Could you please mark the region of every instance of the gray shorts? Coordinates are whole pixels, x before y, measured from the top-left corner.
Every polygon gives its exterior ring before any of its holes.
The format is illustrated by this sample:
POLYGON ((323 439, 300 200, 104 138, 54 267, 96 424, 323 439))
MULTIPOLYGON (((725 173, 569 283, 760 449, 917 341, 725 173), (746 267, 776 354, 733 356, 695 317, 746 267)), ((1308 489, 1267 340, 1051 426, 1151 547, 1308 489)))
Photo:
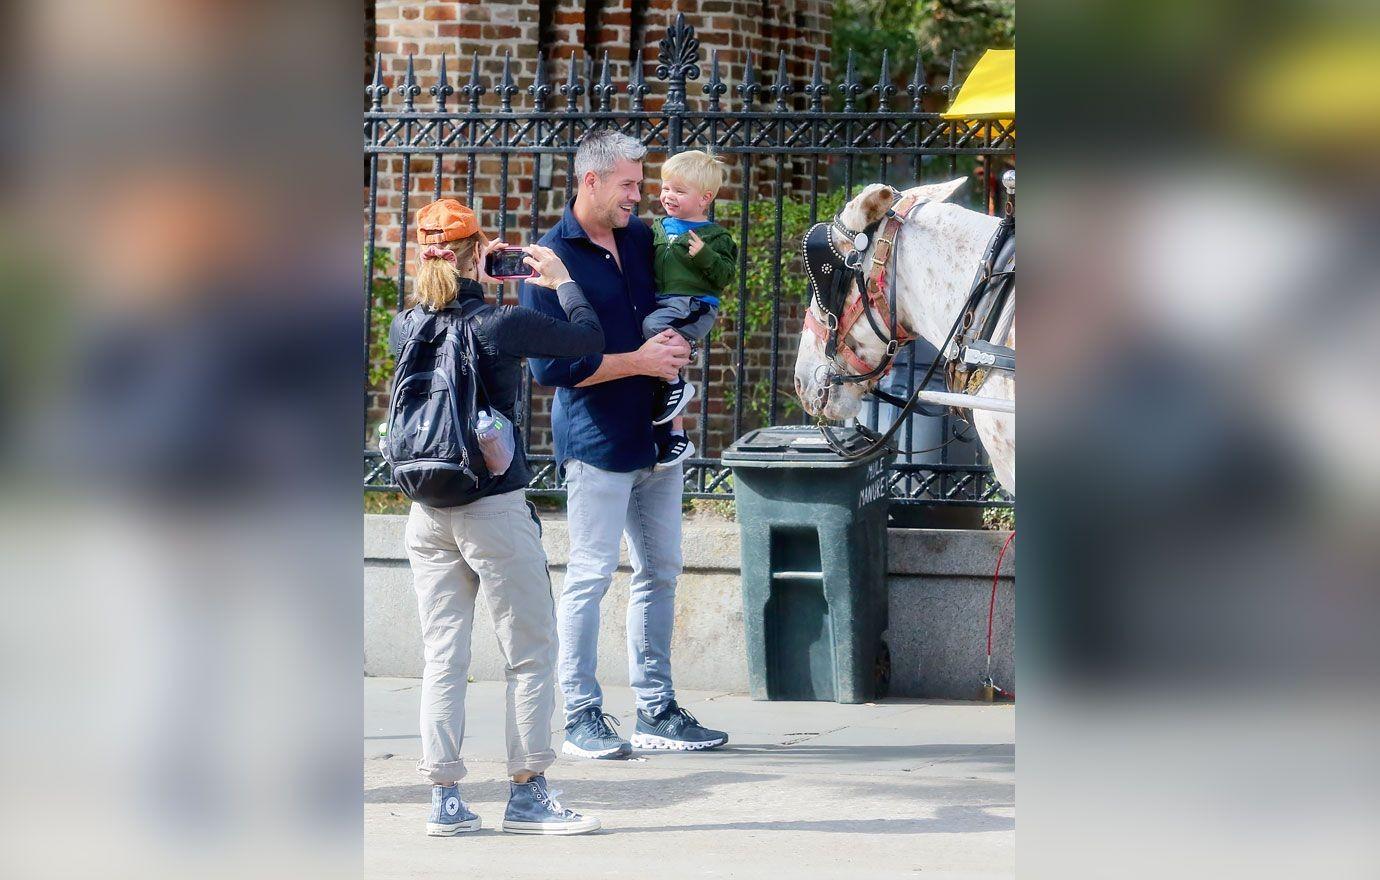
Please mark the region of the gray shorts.
POLYGON ((709 334, 719 311, 718 307, 698 297, 686 295, 658 296, 658 307, 647 316, 643 323, 644 338, 649 339, 668 329, 674 330, 688 341, 693 342, 701 341, 709 334))

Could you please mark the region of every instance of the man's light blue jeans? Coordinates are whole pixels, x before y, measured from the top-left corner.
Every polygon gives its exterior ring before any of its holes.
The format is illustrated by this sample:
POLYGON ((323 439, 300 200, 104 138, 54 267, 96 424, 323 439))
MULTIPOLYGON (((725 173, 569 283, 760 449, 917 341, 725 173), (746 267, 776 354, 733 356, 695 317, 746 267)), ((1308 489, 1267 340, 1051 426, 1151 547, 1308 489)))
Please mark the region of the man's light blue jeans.
POLYGON ((558 673, 568 719, 591 706, 602 706, 602 692, 595 676, 601 604, 618 564, 621 539, 626 532, 632 569, 627 615, 629 677, 639 710, 657 715, 674 697, 670 659, 676 581, 682 569, 681 540, 683 470, 679 465, 660 469, 648 468, 626 473, 606 471, 575 459, 566 463, 568 497, 569 561, 557 611, 559 639, 558 673))

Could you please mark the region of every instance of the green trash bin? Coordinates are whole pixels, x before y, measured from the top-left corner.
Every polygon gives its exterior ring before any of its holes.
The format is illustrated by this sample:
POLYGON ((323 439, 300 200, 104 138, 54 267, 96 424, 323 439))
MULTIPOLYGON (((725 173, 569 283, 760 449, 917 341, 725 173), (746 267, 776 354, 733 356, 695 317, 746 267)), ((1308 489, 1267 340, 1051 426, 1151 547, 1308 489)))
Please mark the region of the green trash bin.
MULTIPOLYGON (((723 463, 732 467, 741 540, 741 572, 751 697, 756 700, 814 700, 861 704, 884 693, 889 674, 889 657, 881 636, 887 627, 887 552, 888 468, 895 455, 889 447, 857 461, 844 460, 827 447, 817 428, 805 426, 769 427, 748 433, 722 454, 723 463)), ((869 442, 852 428, 834 431, 849 449, 862 449, 869 442)))

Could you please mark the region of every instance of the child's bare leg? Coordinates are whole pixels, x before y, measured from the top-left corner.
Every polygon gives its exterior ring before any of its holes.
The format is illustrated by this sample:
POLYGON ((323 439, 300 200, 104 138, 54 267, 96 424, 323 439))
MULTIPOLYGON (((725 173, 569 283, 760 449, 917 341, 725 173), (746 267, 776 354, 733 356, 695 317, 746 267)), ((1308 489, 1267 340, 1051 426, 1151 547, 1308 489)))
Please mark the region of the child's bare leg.
POLYGON ((682 416, 678 416, 673 419, 671 424, 672 428, 672 433, 684 433, 684 419, 682 416))

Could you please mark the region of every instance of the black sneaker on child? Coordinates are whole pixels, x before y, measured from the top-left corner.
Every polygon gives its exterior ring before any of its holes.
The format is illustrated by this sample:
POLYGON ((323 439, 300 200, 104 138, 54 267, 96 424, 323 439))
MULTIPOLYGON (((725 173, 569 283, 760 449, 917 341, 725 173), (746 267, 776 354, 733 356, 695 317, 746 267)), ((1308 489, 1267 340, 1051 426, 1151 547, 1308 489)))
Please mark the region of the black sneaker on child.
POLYGON ((672 433, 665 442, 660 445, 656 468, 662 468, 671 467, 694 455, 696 448, 684 433, 672 433))
POLYGON ((696 386, 687 382, 682 378, 678 378, 674 383, 667 383, 665 393, 662 399, 662 410, 653 420, 653 424, 660 425, 668 423, 681 414, 696 395, 696 386))

